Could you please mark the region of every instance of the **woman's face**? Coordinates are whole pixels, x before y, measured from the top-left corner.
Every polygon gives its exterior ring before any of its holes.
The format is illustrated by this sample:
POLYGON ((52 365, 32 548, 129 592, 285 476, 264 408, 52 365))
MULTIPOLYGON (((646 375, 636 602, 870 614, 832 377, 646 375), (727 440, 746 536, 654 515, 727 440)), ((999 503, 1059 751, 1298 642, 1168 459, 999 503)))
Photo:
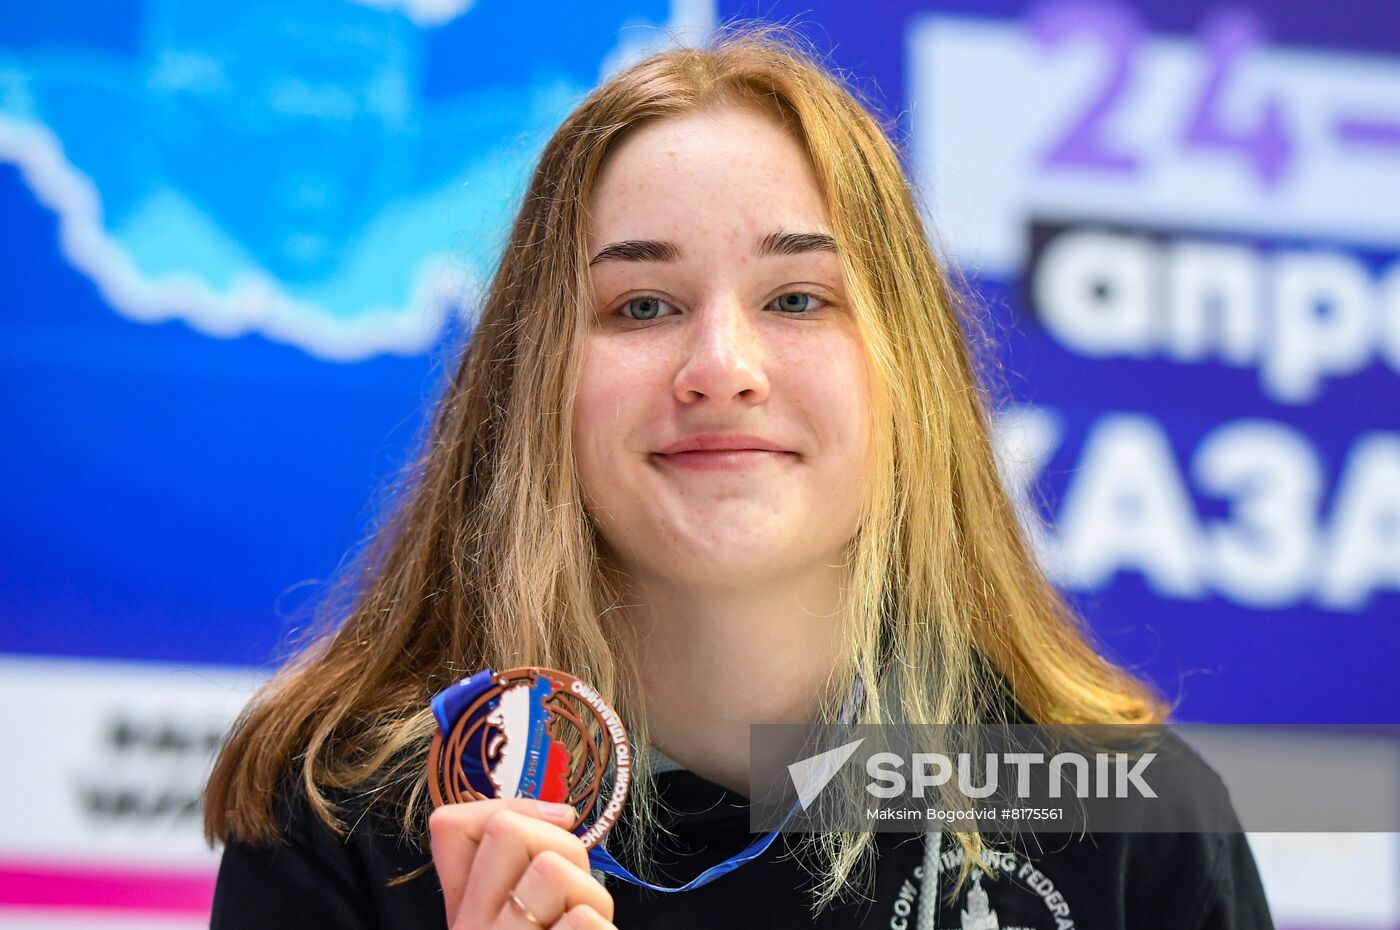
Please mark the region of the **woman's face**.
POLYGON ((842 271, 821 196, 805 153, 774 118, 747 109, 724 108, 661 120, 636 131, 609 157, 593 196, 588 244, 595 311, 587 333, 573 438, 588 507, 603 536, 633 574, 690 586, 755 586, 836 563, 857 527, 870 448, 866 355, 846 298, 842 271))

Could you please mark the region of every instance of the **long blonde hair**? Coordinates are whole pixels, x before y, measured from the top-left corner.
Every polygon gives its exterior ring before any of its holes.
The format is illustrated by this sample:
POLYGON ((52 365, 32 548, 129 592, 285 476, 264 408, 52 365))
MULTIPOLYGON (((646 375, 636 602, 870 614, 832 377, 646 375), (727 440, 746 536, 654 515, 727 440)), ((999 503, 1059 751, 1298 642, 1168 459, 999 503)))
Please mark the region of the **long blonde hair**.
MULTIPOLYGON (((872 371, 874 462, 864 519, 851 545, 846 665, 832 673, 838 696, 858 679, 870 684, 863 722, 963 723, 985 721, 1000 690, 1037 723, 1143 723, 1163 720, 1167 708, 1144 684, 1099 656, 1081 623, 1040 571, 997 474, 989 433, 989 397, 969 345, 983 335, 934 253, 894 145, 858 97, 785 30, 749 26, 723 30, 705 47, 670 50, 631 66, 592 92, 553 135, 539 159, 474 331, 433 414, 422 453, 401 483, 401 496, 342 585, 345 609, 325 608, 335 623, 261 689, 237 722, 214 768, 205 796, 205 835, 267 841, 279 835, 273 800, 292 778, 326 824, 344 830, 331 794, 348 789, 399 811, 405 831, 421 836, 425 800, 422 771, 434 724, 427 702, 439 689, 477 668, 537 664, 570 670, 615 699, 638 745, 646 743, 638 670, 622 650, 609 614, 619 606, 621 584, 601 567, 603 546, 585 509, 572 450, 572 398, 591 293, 585 248, 588 203, 604 162, 625 135, 654 120, 720 105, 754 106, 782 120, 809 155, 823 195, 872 371)), ((872 843, 868 833, 824 836, 816 907, 840 894, 872 843)), ((645 774, 631 803, 640 823, 651 823, 645 774)), ((959 832, 967 864, 981 857, 982 838, 959 832)))

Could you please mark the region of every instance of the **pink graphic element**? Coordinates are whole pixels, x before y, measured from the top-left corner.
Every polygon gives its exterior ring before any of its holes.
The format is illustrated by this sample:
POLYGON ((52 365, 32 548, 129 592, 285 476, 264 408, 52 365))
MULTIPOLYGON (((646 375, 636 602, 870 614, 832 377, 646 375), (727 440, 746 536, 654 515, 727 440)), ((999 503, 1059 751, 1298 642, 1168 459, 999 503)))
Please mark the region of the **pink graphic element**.
POLYGON ((1098 42, 1107 56, 1108 64, 1102 85, 1058 142, 1043 155, 1041 165, 1047 168, 1076 168, 1128 175, 1138 172, 1142 164, 1136 156, 1115 146, 1109 139, 1107 124, 1110 115, 1127 92, 1143 36, 1143 27, 1137 14, 1126 5, 1088 0, 1057 0, 1035 7, 1027 17, 1030 32, 1043 48, 1053 49, 1082 34, 1098 42))
POLYGON ((9 861, 0 861, 0 907, 44 907, 156 912, 181 915, 207 916, 211 908, 215 878, 215 872, 189 872, 128 869, 9 861))
POLYGON ((1215 14, 1202 29, 1202 42, 1209 57, 1207 74, 1186 128, 1185 143, 1188 148, 1238 153, 1251 162, 1257 177, 1267 187, 1277 187, 1292 160, 1293 146, 1284 114, 1284 104, 1276 97, 1267 98, 1253 126, 1246 130, 1231 129, 1222 116, 1226 86, 1242 60, 1265 43, 1265 30, 1257 15, 1249 11, 1230 9, 1215 14))
POLYGON ((1341 117, 1336 120, 1333 127, 1334 132, 1341 141, 1351 145, 1367 145, 1400 148, 1400 119, 1390 121, 1348 117, 1341 117))

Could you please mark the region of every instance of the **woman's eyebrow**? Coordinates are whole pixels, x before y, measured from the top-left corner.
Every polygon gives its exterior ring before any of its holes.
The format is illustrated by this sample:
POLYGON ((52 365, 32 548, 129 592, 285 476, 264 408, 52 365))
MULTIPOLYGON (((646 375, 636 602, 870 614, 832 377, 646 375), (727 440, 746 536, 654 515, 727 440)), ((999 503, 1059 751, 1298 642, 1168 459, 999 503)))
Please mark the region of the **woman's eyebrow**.
MULTIPOLYGON (((665 263, 679 260, 682 254, 679 247, 668 241, 643 239, 618 241, 603 247, 589 262, 590 267, 605 261, 647 262, 652 261, 665 263)), ((821 251, 834 253, 838 251, 834 237, 824 233, 798 233, 781 231, 768 234, 756 243, 754 251, 757 256, 792 255, 821 251)))

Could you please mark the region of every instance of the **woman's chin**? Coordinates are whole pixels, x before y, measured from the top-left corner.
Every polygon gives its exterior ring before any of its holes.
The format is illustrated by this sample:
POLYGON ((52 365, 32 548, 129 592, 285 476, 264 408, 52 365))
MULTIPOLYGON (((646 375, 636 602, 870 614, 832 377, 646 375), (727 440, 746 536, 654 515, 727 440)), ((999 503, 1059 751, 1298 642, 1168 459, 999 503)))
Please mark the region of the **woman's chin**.
POLYGON ((664 574, 680 582, 698 586, 732 588, 764 583, 792 571, 795 566, 812 558, 810 553, 794 551, 788 538, 770 540, 749 535, 739 538, 722 536, 699 541, 687 546, 674 541, 649 553, 647 559, 664 574), (655 557, 664 549, 665 560, 659 563, 655 557))

